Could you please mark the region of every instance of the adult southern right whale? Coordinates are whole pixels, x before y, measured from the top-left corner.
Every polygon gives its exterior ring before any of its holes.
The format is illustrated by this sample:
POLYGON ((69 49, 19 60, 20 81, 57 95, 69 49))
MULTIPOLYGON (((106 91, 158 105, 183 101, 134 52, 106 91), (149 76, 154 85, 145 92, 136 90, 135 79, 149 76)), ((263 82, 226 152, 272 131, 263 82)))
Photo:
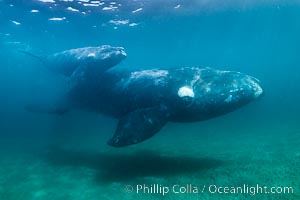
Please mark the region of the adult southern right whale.
POLYGON ((261 97, 263 92, 260 82, 255 78, 238 72, 228 71, 222 71, 209 68, 191 67, 184 67, 180 68, 140 70, 135 71, 122 69, 114 69, 107 71, 95 82, 87 83, 78 87, 74 87, 70 93, 68 98, 77 103, 76 107, 86 108, 118 118, 119 120, 114 136, 108 142, 109 145, 116 147, 121 147, 141 142, 151 137, 158 132, 168 121, 181 122, 192 122, 205 120, 222 115, 235 110, 261 97))
POLYGON ((73 73, 69 80, 72 82, 70 89, 59 101, 49 105, 49 109, 42 109, 45 111, 65 111, 76 108, 94 111, 114 117, 119 120, 115 133, 112 138, 108 141, 108 144, 115 147, 122 147, 139 143, 155 135, 168 121, 181 122, 192 122, 205 120, 225 114, 235 110, 259 98, 263 95, 263 90, 259 81, 255 78, 238 72, 228 71, 222 71, 209 68, 193 67, 187 67, 163 69, 134 70, 115 67, 99 73, 82 73, 73 73))

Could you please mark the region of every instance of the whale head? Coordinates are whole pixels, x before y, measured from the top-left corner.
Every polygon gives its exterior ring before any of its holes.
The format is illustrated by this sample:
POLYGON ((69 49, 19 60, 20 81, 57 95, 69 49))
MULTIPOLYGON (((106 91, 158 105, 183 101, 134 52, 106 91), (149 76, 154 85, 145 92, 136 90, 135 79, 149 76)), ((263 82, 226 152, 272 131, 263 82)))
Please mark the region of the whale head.
POLYGON ((89 71, 90 69, 92 73, 100 73, 105 71, 118 64, 123 60, 126 58, 126 53, 123 47, 115 47, 108 45, 101 45, 103 46, 93 47, 88 47, 70 50, 66 52, 76 57, 75 61, 79 65, 89 66, 89 71))
POLYGON ((221 71, 208 68, 202 70, 195 68, 198 70, 192 69, 195 71, 188 82, 179 86, 177 92, 178 100, 179 98, 180 106, 176 109, 180 111, 176 115, 179 121, 199 121, 208 119, 230 112, 262 97, 264 92, 259 80, 251 76, 237 72, 229 71, 221 71))
POLYGON ((229 71, 222 71, 216 70, 211 74, 205 75, 201 77, 203 82, 196 85, 200 91, 201 89, 201 94, 205 93, 219 104, 227 104, 232 106, 236 106, 241 104, 248 103, 254 100, 258 99, 262 96, 264 92, 261 85, 260 81, 256 78, 239 72, 229 71))
POLYGON ((90 52, 87 52, 87 57, 93 59, 106 63, 108 63, 111 65, 115 65, 122 61, 122 60, 126 58, 127 55, 124 48, 122 47, 115 47, 108 45, 102 45, 104 46, 95 47, 91 47, 90 52))
MULTIPOLYGON (((126 53, 123 47, 114 47, 107 45, 104 45, 96 47, 86 47, 66 50, 66 51, 56 53, 47 57, 45 61, 43 61, 47 67, 52 71, 56 73, 62 74, 66 76, 71 76, 74 72, 82 74, 100 74, 120 63, 120 62, 126 58, 126 53)), ((25 52, 22 52, 30 55, 32 54, 25 52)), ((33 55, 32 55, 32 56, 37 57, 33 55)))
POLYGON ((103 59, 111 57, 111 58, 115 58, 116 60, 116 58, 123 59, 126 57, 126 53, 124 48, 122 47, 115 47, 108 45, 104 45, 96 48, 99 50, 95 53, 98 53, 98 56, 102 57, 103 59))

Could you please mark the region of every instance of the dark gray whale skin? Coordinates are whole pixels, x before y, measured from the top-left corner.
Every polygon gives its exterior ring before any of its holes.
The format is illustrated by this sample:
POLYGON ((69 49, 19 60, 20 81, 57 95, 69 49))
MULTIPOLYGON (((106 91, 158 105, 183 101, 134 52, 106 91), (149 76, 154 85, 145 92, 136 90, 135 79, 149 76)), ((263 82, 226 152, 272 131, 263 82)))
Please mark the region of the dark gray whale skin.
POLYGON ((112 67, 116 65, 123 60, 127 56, 123 47, 113 47, 109 45, 101 45, 103 46, 91 47, 85 47, 81 48, 71 49, 45 56, 38 56, 26 51, 18 50, 22 53, 34 57, 41 61, 46 68, 55 73, 63 75, 69 77, 73 76, 74 74, 85 73, 86 75, 90 74, 92 75, 102 73, 112 67))
POLYGON ((75 84, 68 95, 69 102, 73 102, 72 106, 90 110, 105 114, 120 119, 115 134, 108 142, 109 145, 116 147, 121 147, 141 142, 149 138, 159 131, 168 121, 181 122, 192 122, 205 120, 225 114, 235 110, 261 97, 263 92, 260 82, 255 78, 238 72, 214 70, 210 68, 188 67, 181 68, 159 69, 132 71, 122 69, 114 68, 94 77, 86 77, 74 78, 75 84))
POLYGON ((214 70, 210 68, 190 67, 163 69, 133 70, 113 67, 127 57, 123 47, 113 47, 106 45, 96 47, 87 47, 68 50, 44 57, 39 57, 27 52, 20 51, 24 53, 40 59, 49 70, 67 77, 69 89, 61 99, 50 104, 32 105, 26 107, 29 111, 62 114, 73 108, 79 108, 105 114, 119 119, 115 134, 107 143, 117 148, 139 143, 155 135, 168 121, 183 122, 192 122, 205 120, 231 112, 261 97, 264 91, 256 78, 238 72, 214 70))

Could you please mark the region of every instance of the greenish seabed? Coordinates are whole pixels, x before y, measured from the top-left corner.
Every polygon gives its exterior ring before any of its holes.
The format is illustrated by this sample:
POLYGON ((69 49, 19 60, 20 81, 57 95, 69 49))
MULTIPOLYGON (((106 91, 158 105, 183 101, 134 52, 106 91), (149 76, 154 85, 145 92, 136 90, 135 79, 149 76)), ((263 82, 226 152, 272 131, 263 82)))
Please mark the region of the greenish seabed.
POLYGON ((0 162, 0 199, 7 200, 57 200, 61 199, 70 200, 142 199, 276 199, 299 199, 300 178, 300 128, 295 126, 287 128, 281 125, 263 128, 253 127, 235 127, 233 122, 225 125, 216 121, 192 124, 180 124, 172 123, 165 127, 160 133, 150 140, 142 144, 126 148, 114 149, 103 144, 108 136, 103 136, 95 145, 87 144, 90 148, 78 147, 59 148, 53 147, 45 152, 33 153, 18 153, 2 154, 0 162), (138 184, 158 184, 162 186, 171 186, 177 184, 183 186, 190 184, 197 187, 201 190, 203 185, 234 186, 252 185, 269 186, 292 186, 295 194, 211 194, 207 191, 199 194, 175 194, 171 192, 163 196, 159 194, 146 194, 126 193, 125 186, 138 184), (213 122, 220 126, 212 126, 213 122))

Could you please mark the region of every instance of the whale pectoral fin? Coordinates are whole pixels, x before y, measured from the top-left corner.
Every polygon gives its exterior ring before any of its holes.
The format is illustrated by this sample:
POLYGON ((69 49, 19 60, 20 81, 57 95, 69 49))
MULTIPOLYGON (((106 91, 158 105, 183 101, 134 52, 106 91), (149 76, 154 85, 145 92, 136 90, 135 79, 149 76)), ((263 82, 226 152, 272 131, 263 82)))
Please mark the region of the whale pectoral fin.
POLYGON ((139 143, 151 137, 157 133, 166 124, 168 120, 170 115, 168 111, 165 107, 156 107, 136 110, 128 114, 124 117, 120 119, 116 130, 114 135, 108 142, 109 145, 116 147, 122 147, 130 145, 139 143))

